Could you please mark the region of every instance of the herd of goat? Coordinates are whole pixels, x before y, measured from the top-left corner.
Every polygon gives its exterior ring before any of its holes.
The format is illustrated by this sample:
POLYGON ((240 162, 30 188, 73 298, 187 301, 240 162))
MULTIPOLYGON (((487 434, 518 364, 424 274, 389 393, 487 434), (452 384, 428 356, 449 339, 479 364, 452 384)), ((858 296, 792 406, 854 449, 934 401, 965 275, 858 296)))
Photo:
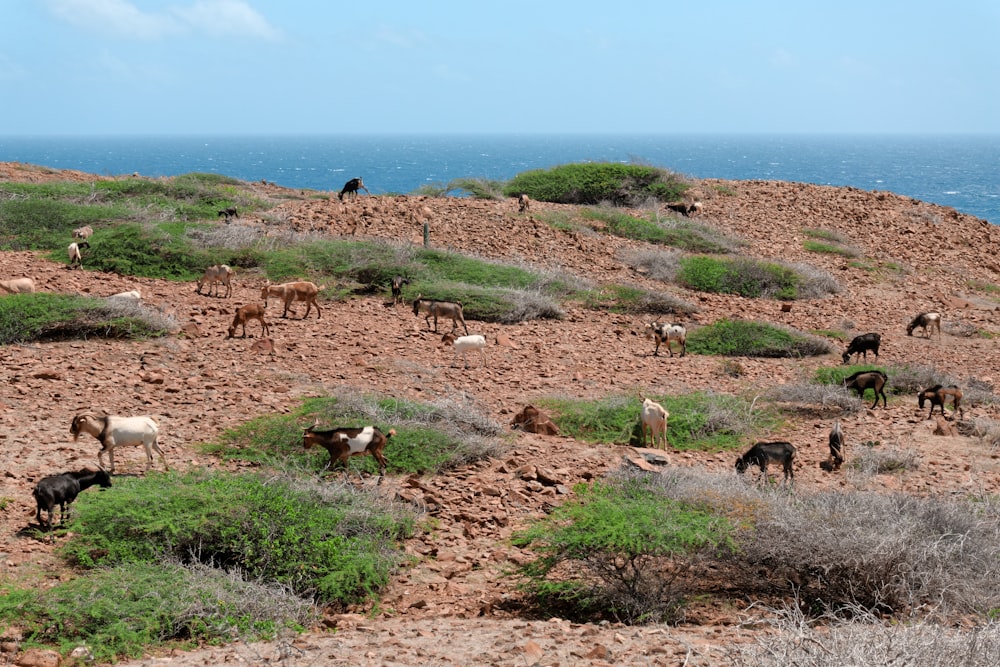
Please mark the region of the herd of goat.
MULTIPOLYGON (((32 492, 37 504, 36 519, 41 526, 52 529, 54 508, 59 505, 61 522, 67 517, 70 503, 84 490, 92 486, 110 487, 115 469, 114 450, 120 446, 144 446, 147 472, 153 464, 153 452, 159 455, 165 470, 169 470, 165 454, 158 443, 159 427, 149 416, 125 417, 87 412, 74 416, 69 429, 75 441, 83 432, 99 440, 98 469, 74 471, 43 477, 32 492), (103 455, 107 454, 109 464, 106 468, 103 455)), ((383 451, 394 430, 382 431, 373 425, 317 431, 318 421, 303 431, 303 447, 322 446, 329 452, 328 470, 340 465, 347 474, 349 457, 369 454, 378 461, 380 482, 388 465, 383 451)), ((453 329, 442 336, 442 343, 454 347, 453 367, 460 355, 468 369, 468 352, 479 352, 481 366, 487 365, 485 336, 469 333, 461 302, 427 298, 420 294, 411 302, 414 316, 423 315, 428 330, 438 334, 438 320, 451 321, 453 329), (465 335, 454 335, 461 325, 465 335)), ((281 302, 285 319, 295 302, 306 303, 305 320, 314 307, 319 320, 323 314, 317 299, 322 287, 306 280, 279 284, 266 283, 260 290, 261 303, 250 303, 237 308, 227 337, 232 339, 240 326, 245 339, 247 321, 258 320, 263 336, 270 336, 270 326, 265 318, 269 298, 281 302)), ((770 463, 781 465, 786 483, 793 483, 796 448, 788 441, 758 442, 736 460, 736 471, 741 474, 755 466, 765 478, 770 463)), ((662 405, 642 396, 642 405, 639 417, 640 445, 666 450, 669 413, 662 405)), ((685 356, 687 331, 683 324, 654 322, 646 324, 644 334, 656 343, 651 356, 658 356, 662 345, 673 358, 675 345, 681 358, 685 356)), ((881 370, 857 371, 843 380, 843 386, 863 397, 868 388, 876 397, 871 409, 877 408, 880 399, 887 408, 885 389, 889 377, 881 370)), ((232 297, 233 268, 222 264, 208 267, 197 282, 196 293, 225 298, 232 297)), ((945 416, 945 404, 950 398, 954 412, 964 417, 959 387, 935 385, 919 392, 918 403, 921 410, 929 402, 931 419, 937 406, 945 416)), ((844 364, 865 358, 870 351, 877 362, 882 338, 877 332, 855 336, 841 356, 844 364)), ((838 419, 829 433, 829 457, 821 466, 828 471, 838 470, 845 461, 845 437, 838 419)), ((71 268, 82 267, 82 250, 87 249, 93 230, 88 226, 73 230, 73 242, 67 247, 71 268)), ((907 327, 907 336, 919 328, 928 339, 936 332, 941 337, 941 314, 927 311, 916 316, 907 327)), ((0 293, 35 292, 35 287, 30 278, 0 281, 0 293)), ((402 302, 402 289, 410 280, 398 275, 391 282, 392 306, 402 302)), ((359 189, 367 191, 360 179, 350 180, 338 197, 356 195, 359 189)), ((228 222, 239 215, 234 207, 220 212, 228 222)), ((140 300, 138 290, 113 296, 140 300)), ((527 197, 519 199, 519 208, 523 213, 530 206, 527 197)))

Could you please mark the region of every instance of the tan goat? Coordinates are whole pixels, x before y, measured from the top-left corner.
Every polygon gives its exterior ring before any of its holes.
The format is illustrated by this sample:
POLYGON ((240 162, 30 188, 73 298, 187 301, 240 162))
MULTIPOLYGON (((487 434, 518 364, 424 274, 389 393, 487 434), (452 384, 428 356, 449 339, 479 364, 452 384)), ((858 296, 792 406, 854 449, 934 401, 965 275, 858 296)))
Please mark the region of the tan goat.
POLYGON ((242 326, 242 337, 246 338, 246 323, 250 320, 259 320, 262 326, 262 336, 270 336, 269 326, 265 319, 265 306, 260 304, 248 304, 241 307, 236 311, 233 321, 228 330, 228 334, 227 338, 234 338, 237 326, 242 326))
POLYGON ((307 308, 302 320, 307 317, 314 305, 317 311, 317 318, 321 319, 321 310, 317 302, 318 293, 323 289, 308 281, 300 281, 275 285, 268 283, 262 288, 261 295, 266 308, 268 297, 274 297, 282 300, 284 304, 284 309, 282 317, 287 317, 291 304, 296 301, 301 301, 307 303, 307 308))
POLYGON ((640 445, 645 446, 647 430, 650 434, 650 439, 653 449, 657 448, 657 441, 661 441, 663 450, 667 449, 667 420, 670 414, 663 406, 647 398, 643 398, 643 402, 640 416, 641 420, 641 434, 640 445))
POLYGON ((26 277, 6 280, 0 280, 0 292, 4 292, 12 294, 25 293, 34 293, 36 290, 35 284, 32 278, 26 277))
POLYGON ((231 279, 234 271, 227 265, 221 264, 211 266, 206 269, 202 278, 197 281, 196 293, 201 294, 202 287, 207 284, 208 288, 207 294, 211 294, 214 287, 216 297, 218 295, 218 286, 221 282, 226 288, 226 292, 224 298, 230 297, 232 293, 231 279))

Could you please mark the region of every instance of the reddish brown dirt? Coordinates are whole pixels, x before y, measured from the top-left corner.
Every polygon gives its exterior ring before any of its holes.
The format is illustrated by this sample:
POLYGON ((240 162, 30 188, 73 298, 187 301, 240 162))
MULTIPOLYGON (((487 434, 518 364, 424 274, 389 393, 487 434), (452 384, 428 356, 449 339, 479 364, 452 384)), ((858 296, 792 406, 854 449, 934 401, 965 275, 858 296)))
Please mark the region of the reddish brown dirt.
MULTIPOLYGON (((47 584, 60 576, 51 545, 25 530, 34 520, 33 485, 44 475, 96 463, 97 442, 86 436, 74 443, 67 430, 72 416, 86 407, 124 414, 152 414, 160 423, 168 459, 177 468, 215 464, 192 446, 257 415, 288 410, 301 398, 346 387, 421 400, 456 397, 472 401, 504 425, 525 404, 546 396, 594 397, 613 392, 680 393, 698 390, 753 392, 808 378, 817 366, 839 364, 839 354, 809 359, 740 359, 741 376, 724 373, 724 359, 702 356, 652 357, 652 343, 640 336, 644 318, 569 308, 564 319, 507 325, 470 322, 470 330, 490 340, 488 367, 451 368, 451 356, 408 307, 387 305, 388 295, 324 303, 322 320, 271 318, 274 351, 255 351, 254 339, 224 338, 236 306, 259 300, 260 276, 237 274, 232 299, 196 295, 194 285, 68 269, 33 252, 0 253, 0 278, 32 276, 42 290, 103 295, 139 288, 146 303, 174 314, 187 333, 141 342, 95 340, 0 347, 0 467, 5 471, 0 494, 7 502, 0 519, 1 580, 47 584)), ((998 286, 1000 231, 983 221, 894 194, 785 183, 704 181, 698 184, 705 206, 700 219, 747 241, 747 255, 809 263, 831 273, 844 289, 836 296, 794 303, 788 313, 775 301, 692 293, 650 280, 622 262, 620 252, 643 245, 587 230, 562 231, 539 221, 540 212, 560 207, 533 202, 529 214, 518 214, 516 203, 409 197, 312 198, 260 183, 256 194, 283 202, 258 223, 278 238, 290 229, 390 240, 403 246, 422 243, 421 222, 429 219, 432 245, 565 272, 596 282, 626 282, 670 292, 700 309, 685 322, 693 328, 725 317, 759 319, 810 331, 852 328, 852 333, 883 332, 881 362, 929 364, 957 378, 975 377, 992 385, 1000 375, 1000 355, 992 338, 997 332, 997 301, 968 287, 971 279, 998 286), (842 256, 804 251, 805 228, 837 230, 879 271, 852 268, 842 256), (939 340, 905 336, 905 325, 916 312, 934 309, 945 313, 945 335, 939 340)), ((689 625, 630 627, 511 618, 506 602, 517 593, 503 573, 528 556, 506 542, 513 530, 566 496, 564 490, 637 456, 628 446, 591 446, 567 438, 517 434, 502 457, 445 476, 387 480, 385 493, 437 508, 438 530, 406 544, 419 563, 397 574, 374 613, 328 616, 325 628, 285 641, 210 649, 123 664, 192 666, 234 661, 284 660, 288 664, 657 664, 714 664, 723 660, 726 646, 754 635, 735 624, 740 610, 703 609, 689 625), (534 465, 560 484, 541 484, 523 473, 534 465)), ((832 487, 883 489, 937 495, 1000 491, 999 453, 969 437, 932 435, 934 425, 911 399, 896 399, 886 408, 842 418, 849 448, 873 440, 918 452, 919 469, 866 480, 822 472, 830 415, 799 415, 772 436, 793 441, 801 454, 796 476, 799 492, 832 487)), ((671 464, 731 473, 734 455, 671 453, 671 464)), ((0 167, 1 179, 96 178, 9 163, 0 167)), ((133 449, 118 456, 119 473, 142 474, 143 452, 133 449)), ((975 407, 965 416, 996 418, 991 408, 975 407)))

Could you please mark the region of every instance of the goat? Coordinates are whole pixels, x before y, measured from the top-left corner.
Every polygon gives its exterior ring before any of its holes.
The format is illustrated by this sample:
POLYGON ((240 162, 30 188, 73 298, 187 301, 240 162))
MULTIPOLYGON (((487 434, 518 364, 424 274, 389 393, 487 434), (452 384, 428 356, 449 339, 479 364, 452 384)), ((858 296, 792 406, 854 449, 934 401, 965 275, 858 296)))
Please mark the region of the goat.
POLYGON ((216 296, 218 296, 218 286, 221 282, 226 288, 226 295, 222 298, 230 298, 232 291, 231 279, 234 272, 228 265, 222 264, 207 267, 201 279, 197 280, 196 294, 201 294, 202 287, 207 284, 208 288, 208 296, 214 287, 216 296))
POLYGON ((487 361, 485 352, 486 344, 486 340, 484 336, 480 335, 469 335, 457 337, 452 333, 445 333, 442 338, 442 344, 453 344, 455 353, 452 365, 454 367, 455 361, 460 353, 465 364, 465 368, 469 368, 466 354, 472 350, 479 350, 481 357, 481 366, 485 367, 487 361))
POLYGON ((656 343, 653 356, 658 356, 658 350, 662 342, 665 343, 671 358, 673 354, 670 342, 672 340, 678 341, 681 346, 681 357, 685 356, 686 352, 686 331, 685 327, 679 324, 672 324, 653 322, 646 324, 645 334, 647 338, 653 338, 656 343))
POLYGON ((246 323, 250 320, 259 320, 262 326, 262 337, 270 335, 269 326, 265 319, 266 306, 259 304, 247 304, 237 309, 233 321, 228 330, 228 334, 227 338, 234 338, 237 326, 242 326, 242 337, 246 339, 246 323))
POLYGON ((925 402, 930 402, 930 411, 928 417, 929 420, 933 414, 934 407, 939 405, 942 416, 946 416, 944 406, 946 399, 950 396, 953 402, 953 413, 957 411, 964 420, 964 411, 961 406, 962 392, 957 386, 944 387, 939 384, 918 392, 918 404, 920 409, 923 409, 925 402))
POLYGON ((110 300, 115 299, 119 299, 125 301, 137 302, 141 301, 141 294, 139 290, 132 290, 114 294, 105 298, 110 300))
POLYGON ((839 470, 844 461, 844 449, 845 443, 842 429, 839 420, 837 420, 831 430, 829 436, 829 445, 830 455, 829 464, 831 470, 839 470))
POLYGON ((888 380, 887 376, 884 372, 877 370, 871 370, 869 371, 860 371, 853 374, 843 380, 843 386, 848 390, 853 389, 857 391, 859 398, 863 399, 864 393, 870 387, 875 393, 875 401, 872 406, 873 410, 878 404, 881 395, 884 407, 887 407, 887 400, 884 391, 884 387, 888 380))
POLYGON ((793 465, 796 449, 792 444, 786 441, 774 441, 772 442, 757 442, 743 455, 736 460, 735 466, 737 473, 742 475, 750 465, 755 465, 760 467, 762 477, 766 479, 766 469, 770 462, 780 463, 783 469, 785 481, 790 483, 794 481, 793 465))
POLYGON ((88 225, 77 228, 72 231, 72 238, 77 239, 86 240, 92 235, 94 230, 88 225))
POLYGON ((113 486, 108 472, 102 468, 97 471, 86 470, 72 471, 60 474, 46 476, 40 480, 33 491, 37 507, 36 514, 36 520, 41 526, 46 526, 51 530, 53 526, 52 518, 55 506, 60 505, 60 523, 64 522, 69 514, 69 506, 80 492, 96 484, 104 488, 113 486), (47 521, 43 523, 41 515, 43 509, 48 513, 47 521))
POLYGON ((357 193, 359 189, 364 190, 367 194, 371 194, 363 184, 362 178, 356 177, 347 181, 338 195, 339 200, 343 201, 345 194, 354 196, 352 197, 357 197, 357 193))
POLYGON ((397 274, 392 280, 391 285, 391 291, 393 298, 393 306, 401 302, 402 302, 402 287, 410 283, 409 279, 397 274))
POLYGON ((667 447, 667 421, 669 417, 669 412, 662 405, 647 398, 642 397, 643 401, 640 416, 641 425, 640 446, 645 446, 647 430, 649 432, 652 448, 657 448, 658 438, 662 443, 664 451, 667 447))
POLYGON ((926 338, 930 339, 932 332, 931 330, 936 329, 940 339, 941 335, 941 323, 942 317, 940 313, 936 312, 925 312, 917 315, 910 323, 907 327, 907 335, 912 336, 914 329, 918 327, 922 328, 926 338))
POLYGON ((165 470, 169 470, 165 455, 158 443, 158 427, 155 421, 147 416, 125 417, 109 415, 99 416, 87 411, 73 417, 70 430, 75 442, 81 433, 87 433, 93 436, 103 445, 98 454, 98 465, 104 469, 103 458, 106 451, 109 455, 110 463, 109 471, 113 474, 115 470, 114 449, 118 447, 143 444, 147 459, 147 472, 153 463, 152 451, 155 450, 161 457, 165 470))
POLYGON ((863 354, 865 360, 867 360, 867 351, 873 351, 876 361, 878 359, 881 336, 877 333, 867 333, 855 337, 850 343, 848 347, 842 355, 843 364, 848 364, 852 354, 859 356, 863 354))
POLYGON ((80 241, 79 243, 75 242, 71 243, 67 248, 68 257, 70 261, 69 268, 82 268, 82 258, 81 249, 89 249, 90 245, 88 241, 80 241))
POLYGON ((239 218, 237 206, 231 206, 225 208, 218 211, 217 217, 224 217, 226 223, 230 223, 232 218, 239 218))
POLYGON ((35 284, 32 278, 26 277, 6 280, 0 280, 0 290, 9 294, 28 293, 34 293, 36 290, 35 284))
POLYGON ((702 211, 702 203, 697 201, 690 203, 685 202, 667 203, 665 207, 684 216, 689 217, 702 211))
POLYGON ((291 304, 296 301, 303 301, 308 305, 302 320, 306 318, 314 305, 317 311, 317 318, 321 319, 321 309, 317 302, 318 293, 324 287, 317 287, 314 283, 306 281, 299 281, 274 285, 268 283, 262 288, 261 297, 264 301, 264 305, 266 308, 268 297, 275 297, 283 300, 284 305, 283 318, 287 317, 291 304))
POLYGON ((380 470, 380 480, 385 475, 387 464, 383 451, 389 438, 397 434, 393 428, 384 433, 372 425, 361 428, 340 428, 322 431, 315 430, 319 420, 305 430, 303 436, 303 445, 307 450, 317 443, 327 449, 331 458, 325 469, 332 469, 338 463, 342 463, 347 475, 348 469, 348 460, 351 456, 372 454, 378 462, 380 470))
POLYGON ((434 317, 434 333, 438 332, 437 326, 438 318, 450 318, 453 322, 453 333, 460 321, 468 336, 468 329, 464 319, 463 308, 461 302, 453 302, 424 298, 419 293, 413 304, 414 315, 418 316, 420 312, 426 312, 425 320, 430 330, 430 317, 434 317))
POLYGON ((529 196, 523 193, 518 196, 518 211, 521 213, 527 212, 530 205, 530 201, 529 196))
POLYGON ((551 421, 550 417, 533 405, 527 405, 512 420, 510 428, 513 430, 521 430, 532 433, 547 435, 559 435, 558 427, 551 421))

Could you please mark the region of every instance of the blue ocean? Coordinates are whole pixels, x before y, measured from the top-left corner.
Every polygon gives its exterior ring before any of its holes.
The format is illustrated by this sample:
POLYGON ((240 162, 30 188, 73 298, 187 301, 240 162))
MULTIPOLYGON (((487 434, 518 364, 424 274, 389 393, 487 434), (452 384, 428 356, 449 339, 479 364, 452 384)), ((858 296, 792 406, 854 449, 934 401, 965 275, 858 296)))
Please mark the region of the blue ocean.
POLYGON ((692 177, 744 180, 779 180, 887 191, 946 206, 1000 224, 1000 136, 848 136, 588 135, 584 136, 506 135, 387 135, 381 136, 0 137, 0 161, 15 161, 105 175, 169 176, 193 172, 217 173, 248 181, 263 180, 294 188, 338 191, 346 180, 360 175, 372 193, 411 193, 426 184, 445 184, 455 178, 507 179, 522 171, 584 161, 640 162, 666 168, 692 177))

